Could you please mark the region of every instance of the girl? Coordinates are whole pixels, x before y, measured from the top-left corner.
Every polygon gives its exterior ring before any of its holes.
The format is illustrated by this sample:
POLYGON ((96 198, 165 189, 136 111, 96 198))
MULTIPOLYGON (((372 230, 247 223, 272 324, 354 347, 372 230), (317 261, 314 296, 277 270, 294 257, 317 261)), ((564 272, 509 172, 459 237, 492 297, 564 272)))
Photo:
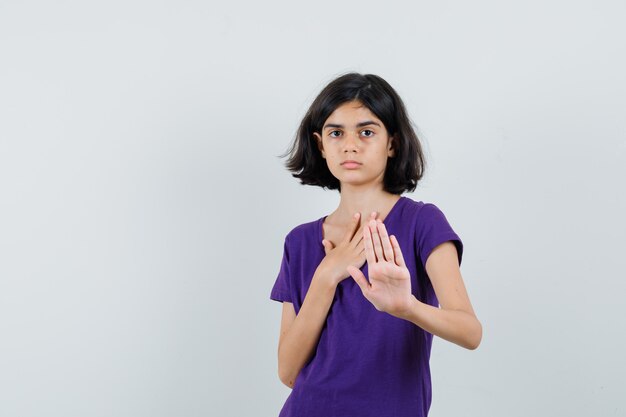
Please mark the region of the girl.
POLYGON ((326 86, 314 101, 302 121, 291 149, 287 167, 302 183, 340 191, 339 207, 331 214, 293 228, 285 237, 282 264, 269 298, 283 303, 278 353, 278 372, 280 380, 293 389, 280 412, 280 417, 408 417, 427 416, 432 399, 429 360, 433 334, 468 349, 477 349, 482 337, 482 327, 475 315, 460 274, 463 245, 438 206, 401 196, 404 191, 413 191, 423 174, 425 163, 421 146, 400 97, 386 81, 377 75, 350 73, 339 77, 326 86))

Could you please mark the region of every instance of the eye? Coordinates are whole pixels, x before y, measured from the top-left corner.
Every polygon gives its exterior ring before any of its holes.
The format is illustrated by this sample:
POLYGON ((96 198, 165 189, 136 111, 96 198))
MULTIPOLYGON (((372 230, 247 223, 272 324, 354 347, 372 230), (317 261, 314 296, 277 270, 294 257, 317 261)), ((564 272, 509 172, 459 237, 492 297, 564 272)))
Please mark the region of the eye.
POLYGON ((337 138, 335 137, 339 137, 332 134, 337 133, 339 133, 340 135, 341 132, 337 130, 336 130, 329 132, 329 136, 332 137, 337 138))
POLYGON ((366 137, 370 137, 374 135, 374 132, 368 129, 364 130, 362 132, 366 137))

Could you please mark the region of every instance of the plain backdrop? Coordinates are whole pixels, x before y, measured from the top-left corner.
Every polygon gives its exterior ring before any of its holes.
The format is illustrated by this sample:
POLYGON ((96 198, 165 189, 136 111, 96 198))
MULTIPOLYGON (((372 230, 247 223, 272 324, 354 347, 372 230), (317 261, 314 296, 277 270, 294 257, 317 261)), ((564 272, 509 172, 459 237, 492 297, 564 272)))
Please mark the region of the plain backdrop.
POLYGON ((425 147, 428 166, 425 178, 408 197, 438 205, 465 244, 462 274, 484 332, 481 346, 472 352, 435 336, 432 356, 433 416, 620 416, 626 414, 625 223, 626 133, 626 5, 621 1, 560 1, 316 2, 99 1, 0 1, 0 415, 8 417, 55 416, 183 417, 202 416, 276 416, 290 391, 277 377, 277 350, 281 304, 268 299, 280 265, 283 238, 293 227, 331 213, 340 201, 337 192, 301 185, 286 171, 281 158, 309 104, 327 82, 348 71, 379 74, 402 96, 425 147))

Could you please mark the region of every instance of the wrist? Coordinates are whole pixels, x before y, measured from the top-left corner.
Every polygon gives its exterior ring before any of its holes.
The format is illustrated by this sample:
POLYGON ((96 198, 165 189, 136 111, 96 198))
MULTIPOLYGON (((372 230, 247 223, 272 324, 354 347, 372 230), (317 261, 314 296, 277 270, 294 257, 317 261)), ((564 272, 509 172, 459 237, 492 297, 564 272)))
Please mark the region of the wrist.
POLYGON ((395 315, 399 318, 411 321, 411 317, 415 314, 416 309, 419 308, 420 301, 412 294, 410 294, 405 301, 400 307, 395 315))
POLYGON ((338 281, 332 277, 332 275, 326 270, 322 268, 317 268, 315 272, 312 280, 312 284, 315 283, 319 286, 323 287, 325 289, 335 291, 338 284, 338 281))

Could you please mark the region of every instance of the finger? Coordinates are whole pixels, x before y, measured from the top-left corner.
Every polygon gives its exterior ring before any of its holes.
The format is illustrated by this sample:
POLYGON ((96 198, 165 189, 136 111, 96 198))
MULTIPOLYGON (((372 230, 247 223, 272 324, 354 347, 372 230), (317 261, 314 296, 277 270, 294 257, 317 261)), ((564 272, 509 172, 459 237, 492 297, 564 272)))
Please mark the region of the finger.
POLYGON ((375 212, 370 213, 370 219, 368 219, 362 222, 362 224, 360 224, 360 230, 367 225, 368 221, 368 220, 376 218, 377 212, 373 211, 375 212))
POLYGON ((366 226, 363 230, 363 236, 365 252, 367 263, 372 266, 376 261, 376 257, 374 251, 372 237, 370 227, 366 226))
MULTIPOLYGON (((357 245, 363 241, 364 234, 363 231, 366 227, 368 227, 369 220, 366 220, 361 227, 358 232, 359 239, 356 242, 357 245)), ((374 211, 370 215, 370 220, 373 219, 375 220, 378 213, 374 211)))
POLYGON ((350 243, 352 249, 355 249, 359 247, 360 246, 362 247, 363 236, 362 229, 360 229, 355 235, 353 239, 350 243))
MULTIPOLYGON (((362 225, 361 226, 360 230, 362 231, 364 228, 368 226, 369 222, 369 221, 374 220, 376 219, 377 213, 378 212, 372 212, 370 215, 369 219, 364 220, 362 225)), ((362 236, 362 233, 361 234, 362 236)))
POLYGON ((363 225, 361 225, 356 231, 353 236, 351 241, 352 245, 352 247, 356 247, 358 244, 362 239, 362 235, 363 225))
POLYGON ((404 267, 406 266, 403 257, 401 249, 399 243, 396 238, 395 235, 391 235, 391 240, 394 251, 395 259, 396 264, 399 266, 404 267))
POLYGON ((344 241, 346 242, 350 242, 355 234, 358 228, 360 217, 360 213, 358 212, 353 215, 353 216, 351 220, 350 226, 345 236, 344 237, 344 241))
POLYGON ((381 219, 377 220, 377 225, 378 231, 382 244, 383 251, 385 260, 390 262, 394 262, 394 254, 391 242, 390 242, 388 234, 385 226, 381 219))
MULTIPOLYGON (((352 239, 352 247, 357 247, 363 239, 363 230, 367 225, 368 221, 367 220, 362 223, 354 235, 352 239)), ((377 212, 373 212, 370 214, 370 218, 375 218, 377 212)))
POLYGON ((349 273, 360 288, 365 297, 371 286, 367 280, 364 274, 357 267, 350 265, 346 268, 348 273, 349 273))
MULTIPOLYGON (((354 239, 354 236, 358 236, 362 234, 361 232, 363 228, 367 225, 368 221, 369 220, 365 220, 362 224, 359 222, 359 227, 353 237, 354 239)), ((370 215, 370 219, 375 219, 377 214, 377 212, 372 212, 370 215)), ((360 212, 358 212, 354 215, 358 214, 359 215, 359 219, 360 221, 361 216, 360 212)))
MULTIPOLYGON (((360 244, 363 239, 363 231, 365 227, 367 227, 368 222, 367 220, 362 223, 352 238, 352 247, 356 247, 360 244)), ((370 215, 370 219, 375 219, 377 212, 373 211, 370 215)))
POLYGON ((380 237, 378 232, 377 223, 378 221, 374 220, 370 220, 369 225, 370 232, 372 236, 372 243, 374 251, 377 261, 383 261, 385 260, 384 256, 381 242, 380 237))

